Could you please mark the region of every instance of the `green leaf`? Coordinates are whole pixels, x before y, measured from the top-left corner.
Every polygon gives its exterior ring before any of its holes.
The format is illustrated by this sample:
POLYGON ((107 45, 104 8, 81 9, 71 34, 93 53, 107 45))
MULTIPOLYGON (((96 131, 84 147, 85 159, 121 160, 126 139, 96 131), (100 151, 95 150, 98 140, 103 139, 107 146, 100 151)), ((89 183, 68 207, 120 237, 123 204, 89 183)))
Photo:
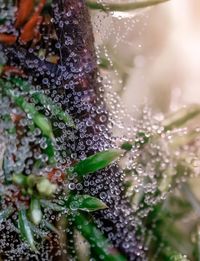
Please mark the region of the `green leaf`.
POLYGON ((32 231, 27 218, 26 211, 23 209, 19 211, 18 218, 18 222, 20 233, 22 237, 22 239, 28 243, 32 251, 37 252, 37 250, 35 246, 35 243, 32 231))
POLYGON ((10 97, 11 97, 14 103, 22 109, 25 113, 30 115, 33 121, 38 128, 40 128, 43 134, 52 139, 54 139, 53 131, 52 129, 51 122, 45 116, 38 112, 34 105, 27 102, 26 101, 23 97, 15 94, 13 90, 9 89, 8 85, 6 88, 6 94, 10 97))
POLYGON ((14 211, 15 210, 11 207, 9 207, 5 209, 1 211, 0 212, 0 224, 6 220, 14 211))
POLYGON ((32 88, 31 88, 30 84, 22 79, 18 78, 12 78, 12 82, 18 86, 22 91, 30 92, 30 94, 33 98, 35 102, 39 103, 49 110, 50 110, 53 115, 56 116, 70 127, 75 127, 75 125, 73 121, 71 116, 67 113, 62 110, 58 105, 54 104, 54 103, 51 98, 48 97, 44 94, 38 91, 31 92, 32 88))
POLYGON ((93 251, 98 257, 101 256, 102 260, 111 261, 126 261, 126 258, 124 257, 115 249, 113 247, 104 236, 96 227, 90 220, 80 213, 75 218, 74 222, 76 227, 90 244, 93 251))
POLYGON ((81 161, 74 166, 74 172, 81 176, 84 176, 88 174, 93 173, 108 166, 108 165, 114 161, 119 158, 123 151, 121 150, 113 149, 111 149, 109 150, 97 153, 81 161))
POLYGON ((99 199, 95 197, 93 197, 89 195, 78 195, 74 196, 71 196, 69 205, 71 209, 77 209, 82 210, 87 212, 91 212, 107 208, 107 205, 99 199))
POLYGON ((130 151, 133 147, 133 145, 132 144, 128 142, 124 142, 121 146, 121 148, 127 151, 130 151))
POLYGON ((45 208, 50 209, 57 212, 63 212, 67 209, 66 208, 56 203, 53 203, 50 201, 42 199, 41 202, 42 207, 45 208))
POLYGON ((22 187, 26 187, 27 185, 27 176, 24 175, 20 173, 18 174, 13 174, 12 179, 13 183, 17 185, 18 186, 22 187))
POLYGON ((42 133, 53 140, 54 138, 52 127, 50 121, 45 116, 40 113, 35 113, 37 114, 32 115, 32 119, 33 121, 36 125, 37 126, 41 129, 42 133))
POLYGON ((48 160, 50 164, 54 164, 56 161, 54 156, 55 156, 54 146, 53 145, 51 139, 50 140, 47 136, 46 140, 47 146, 44 150, 43 148, 43 152, 48 156, 48 160))
POLYGON ((42 219, 42 213, 39 199, 33 196, 31 199, 30 208, 30 216, 32 221, 35 225, 39 225, 42 219))
POLYGON ((87 0, 87 6, 92 9, 107 11, 111 12, 115 11, 119 11, 121 12, 134 10, 151 6, 158 4, 159 4, 169 1, 167 0, 146 0, 129 3, 109 3, 103 4, 95 2, 96 1, 87 0))

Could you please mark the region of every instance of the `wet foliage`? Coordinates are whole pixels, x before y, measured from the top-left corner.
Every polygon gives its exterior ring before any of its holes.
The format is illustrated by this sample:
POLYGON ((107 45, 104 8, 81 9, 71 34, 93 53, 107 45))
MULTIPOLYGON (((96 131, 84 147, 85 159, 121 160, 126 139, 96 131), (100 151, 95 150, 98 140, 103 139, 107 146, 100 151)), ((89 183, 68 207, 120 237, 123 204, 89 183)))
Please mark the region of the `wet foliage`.
POLYGON ((179 243, 173 245, 173 239, 180 236, 174 219, 182 217, 194 207, 199 204, 188 186, 184 190, 187 201, 183 201, 179 193, 169 193, 182 185, 186 178, 199 173, 193 163, 198 157, 198 142, 199 130, 195 128, 187 128, 187 123, 199 116, 199 106, 193 106, 179 111, 172 116, 159 118, 146 106, 140 110, 140 117, 136 119, 127 113, 116 93, 109 89, 109 85, 103 82, 99 68, 108 69, 109 63, 105 58, 96 56, 92 26, 88 8, 102 12, 123 11, 154 5, 165 1, 152 1, 135 4, 115 4, 105 7, 100 3, 79 0, 59 1, 22 1, 0 1, 0 100, 0 229, 1 233, 0 252, 2 260, 98 260, 118 261, 133 260, 187 260, 186 254, 191 257, 198 256, 198 243, 197 234, 192 242, 183 239, 183 244, 194 246, 194 252, 182 250, 179 243), (129 122, 128 127, 125 123, 127 118, 129 122), (177 203, 178 207, 172 207, 177 203))

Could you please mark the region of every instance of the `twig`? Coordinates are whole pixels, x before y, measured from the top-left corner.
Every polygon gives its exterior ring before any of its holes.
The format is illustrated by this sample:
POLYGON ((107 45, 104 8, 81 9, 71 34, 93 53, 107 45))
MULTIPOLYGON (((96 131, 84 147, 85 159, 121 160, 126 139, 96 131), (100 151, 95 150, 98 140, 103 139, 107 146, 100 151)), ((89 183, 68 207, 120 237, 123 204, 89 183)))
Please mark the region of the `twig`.
POLYGON ((121 4, 109 3, 103 4, 88 0, 87 1, 87 6, 92 9, 107 11, 111 12, 114 11, 121 11, 121 12, 134 10, 137 9, 152 6, 158 4, 164 3, 170 0, 153 0, 139 1, 131 3, 119 3, 121 4))

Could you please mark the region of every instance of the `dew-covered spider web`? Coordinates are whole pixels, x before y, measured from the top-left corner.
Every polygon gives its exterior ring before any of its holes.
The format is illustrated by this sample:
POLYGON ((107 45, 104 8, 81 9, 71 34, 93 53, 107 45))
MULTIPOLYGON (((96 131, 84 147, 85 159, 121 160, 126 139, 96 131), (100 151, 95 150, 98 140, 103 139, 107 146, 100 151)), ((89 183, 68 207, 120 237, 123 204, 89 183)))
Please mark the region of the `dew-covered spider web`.
MULTIPOLYGON (((114 260, 106 258, 103 253, 95 253, 96 246, 103 249, 106 245, 90 242, 90 237, 81 234, 84 224, 73 225, 80 206, 78 200, 67 206, 69 198, 85 194, 98 198, 108 206, 107 210, 102 210, 89 217, 89 221, 93 220, 95 225, 112 245, 127 255, 129 260, 151 260, 146 257, 150 247, 153 228, 148 222, 150 213, 166 199, 169 193, 182 184, 188 176, 198 175, 198 137, 199 129, 192 130, 192 140, 189 131, 186 127, 173 128, 162 113, 155 112, 145 100, 142 106, 133 105, 130 111, 123 97, 134 66, 141 69, 146 60, 143 47, 148 44, 142 41, 146 26, 149 22, 149 9, 124 12, 109 12, 108 1, 97 1, 104 6, 106 10, 90 10, 94 40, 90 34, 91 26, 88 17, 84 18, 86 8, 82 1, 78 0, 79 5, 69 0, 74 7, 60 10, 60 5, 54 2, 53 11, 48 4, 42 14, 43 18, 42 23, 37 25, 36 33, 31 41, 25 41, 30 37, 25 31, 25 27, 15 27, 17 7, 12 1, 0 1, 0 12, 1 16, 0 35, 7 34, 16 36, 16 41, 9 45, 5 40, 0 46, 0 63, 1 67, 0 92, 0 218, 0 256, 2 260, 114 260), (102 152, 111 148, 123 151, 122 155, 118 160, 92 176, 88 176, 80 181, 78 174, 70 175, 76 163, 98 152, 102 152), (30 200, 38 194, 42 219, 37 223, 31 215, 30 200), (25 221, 21 226, 19 211, 25 210, 27 214, 25 221), (27 232, 31 230, 34 237, 34 245, 31 238, 27 241, 27 232), (64 118, 61 108, 69 118, 64 118), (190 141, 185 145, 185 136, 190 141), (6 221, 2 218, 8 214, 6 221), (22 176, 25 180, 17 179, 22 176)), ((118 2, 113 0, 109 4, 118 2)))

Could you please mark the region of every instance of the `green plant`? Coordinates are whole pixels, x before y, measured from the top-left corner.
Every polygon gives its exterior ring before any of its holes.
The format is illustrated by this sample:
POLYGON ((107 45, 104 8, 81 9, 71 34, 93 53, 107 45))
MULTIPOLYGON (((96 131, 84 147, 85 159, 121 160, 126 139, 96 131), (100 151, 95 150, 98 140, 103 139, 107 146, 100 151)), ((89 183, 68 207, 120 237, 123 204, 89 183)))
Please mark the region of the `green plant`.
MULTIPOLYGON (((185 201, 178 195, 168 194, 170 190, 175 188, 182 178, 189 176, 196 170, 190 165, 190 150, 183 150, 184 146, 191 146, 199 135, 198 130, 188 128, 188 132, 178 135, 177 131, 199 116, 199 106, 193 106, 180 111, 166 119, 161 123, 156 122, 154 128, 138 127, 131 140, 122 138, 119 145, 114 144, 110 130, 107 126, 109 113, 106 107, 98 79, 96 57, 94 51, 94 42, 87 7, 105 11, 128 11, 164 2, 163 0, 131 3, 105 5, 91 1, 72 0, 68 1, 46 1, 37 2, 39 11, 31 9, 19 27, 15 25, 8 34, 5 30, 10 17, 3 16, 0 20, 2 31, 0 35, 1 47, 5 61, 1 65, 0 94, 1 103, 0 108, 1 121, 0 126, 2 152, 0 156, 1 185, 0 194, 1 200, 0 223, 9 227, 11 238, 18 237, 14 245, 22 245, 21 256, 24 248, 29 249, 28 258, 37 254, 42 261, 45 250, 50 255, 59 255, 62 260, 74 259, 78 257, 77 241, 87 241, 84 250, 87 256, 99 260, 127 260, 144 259, 146 255, 149 260, 187 260, 186 256, 199 258, 199 247, 198 220, 190 232, 195 231, 195 239, 193 243, 184 233, 180 232, 174 220, 178 221, 193 209, 197 210, 199 204, 189 187, 184 188, 185 201), (129 165, 121 171, 118 163, 130 157, 129 165), (33 18, 37 20, 32 29, 26 27, 33 18), (44 16, 42 24, 40 13, 44 16), (143 251, 146 245, 148 252, 143 251)), ((3 260, 10 257, 7 252, 7 244, 4 244, 0 252, 3 260)), ((104 69, 108 68, 109 63, 102 58, 100 64, 104 69)), ((5 1, 6 10, 13 7, 12 3, 5 1)), ((2 227, 5 234, 6 227, 2 227)))

